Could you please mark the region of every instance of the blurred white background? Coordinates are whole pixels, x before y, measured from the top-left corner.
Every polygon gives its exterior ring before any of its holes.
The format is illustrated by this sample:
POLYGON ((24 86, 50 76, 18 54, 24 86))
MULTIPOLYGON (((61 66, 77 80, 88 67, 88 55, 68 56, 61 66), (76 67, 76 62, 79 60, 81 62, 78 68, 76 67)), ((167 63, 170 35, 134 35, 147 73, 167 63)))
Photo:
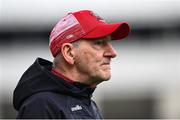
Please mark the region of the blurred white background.
POLYGON ((97 102, 101 109, 105 118, 162 118, 176 119, 180 118, 180 64, 180 0, 126 0, 122 1, 118 0, 98 0, 94 1, 90 0, 8 0, 0 0, 0 107, 0 118, 15 118, 16 113, 12 105, 12 97, 13 91, 18 81, 23 73, 34 61, 38 56, 49 60, 53 60, 48 47, 49 33, 58 20, 69 12, 85 9, 89 9, 94 11, 104 18, 108 22, 115 22, 124 21, 129 22, 132 29, 130 36, 122 41, 113 42, 113 44, 118 53, 118 57, 113 60, 112 65, 112 77, 110 80, 99 85, 94 94, 93 99, 97 102))

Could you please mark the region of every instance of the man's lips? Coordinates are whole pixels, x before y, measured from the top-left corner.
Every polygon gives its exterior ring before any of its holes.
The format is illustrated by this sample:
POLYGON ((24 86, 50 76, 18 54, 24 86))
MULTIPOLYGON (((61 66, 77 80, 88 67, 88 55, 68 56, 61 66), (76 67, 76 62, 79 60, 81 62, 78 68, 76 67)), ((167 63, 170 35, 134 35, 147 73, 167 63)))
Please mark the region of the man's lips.
POLYGON ((104 63, 101 65, 110 65, 110 63, 104 63))
POLYGON ((104 60, 101 65, 105 67, 105 68, 109 68, 110 70, 110 67, 111 59, 104 59, 104 60))
POLYGON ((108 61, 105 61, 101 64, 104 65, 110 65, 110 60, 106 60, 108 61))
POLYGON ((108 63, 104 63, 101 65, 110 69, 110 62, 106 62, 108 63))

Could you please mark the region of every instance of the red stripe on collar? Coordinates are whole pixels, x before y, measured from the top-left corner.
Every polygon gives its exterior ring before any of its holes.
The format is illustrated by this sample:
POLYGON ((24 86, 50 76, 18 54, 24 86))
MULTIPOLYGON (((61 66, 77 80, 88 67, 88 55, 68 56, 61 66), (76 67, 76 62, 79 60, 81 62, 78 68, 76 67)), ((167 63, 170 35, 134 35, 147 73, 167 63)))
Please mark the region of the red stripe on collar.
POLYGON ((62 78, 68 82, 72 84, 76 81, 74 81, 72 80, 62 74, 58 71, 52 68, 51 72, 55 75, 61 78, 62 78))

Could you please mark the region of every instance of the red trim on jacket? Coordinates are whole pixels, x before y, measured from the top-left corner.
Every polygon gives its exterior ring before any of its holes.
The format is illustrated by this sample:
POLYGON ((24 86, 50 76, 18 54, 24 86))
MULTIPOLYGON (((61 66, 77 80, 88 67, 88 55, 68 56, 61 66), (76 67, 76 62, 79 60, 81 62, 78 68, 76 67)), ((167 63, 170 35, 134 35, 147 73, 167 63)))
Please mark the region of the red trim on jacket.
POLYGON ((62 74, 58 71, 52 68, 51 72, 55 75, 61 78, 62 78, 68 82, 72 84, 76 81, 74 81, 72 80, 62 74))

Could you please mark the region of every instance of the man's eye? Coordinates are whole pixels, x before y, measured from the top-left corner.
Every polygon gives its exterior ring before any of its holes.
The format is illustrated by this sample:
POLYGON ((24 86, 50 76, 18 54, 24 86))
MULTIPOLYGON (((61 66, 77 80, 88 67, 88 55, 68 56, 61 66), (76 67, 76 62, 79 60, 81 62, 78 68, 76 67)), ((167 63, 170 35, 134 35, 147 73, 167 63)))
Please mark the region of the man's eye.
POLYGON ((100 45, 105 43, 104 40, 98 40, 94 42, 96 43, 94 44, 100 45))

